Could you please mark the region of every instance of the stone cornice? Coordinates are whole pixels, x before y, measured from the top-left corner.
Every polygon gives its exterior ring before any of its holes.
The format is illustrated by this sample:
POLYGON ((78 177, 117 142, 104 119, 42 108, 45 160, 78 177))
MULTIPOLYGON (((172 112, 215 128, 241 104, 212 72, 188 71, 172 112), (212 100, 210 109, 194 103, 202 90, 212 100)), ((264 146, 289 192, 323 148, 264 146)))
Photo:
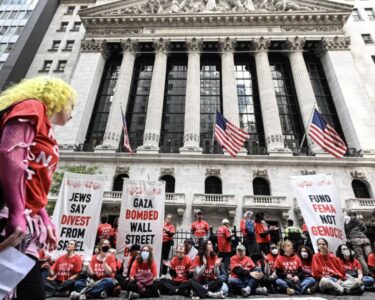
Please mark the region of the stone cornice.
POLYGON ((315 49, 315 54, 320 57, 320 56, 324 55, 327 51, 345 51, 349 50, 350 42, 350 37, 344 36, 337 36, 330 38, 326 37, 322 37, 320 45, 315 49))

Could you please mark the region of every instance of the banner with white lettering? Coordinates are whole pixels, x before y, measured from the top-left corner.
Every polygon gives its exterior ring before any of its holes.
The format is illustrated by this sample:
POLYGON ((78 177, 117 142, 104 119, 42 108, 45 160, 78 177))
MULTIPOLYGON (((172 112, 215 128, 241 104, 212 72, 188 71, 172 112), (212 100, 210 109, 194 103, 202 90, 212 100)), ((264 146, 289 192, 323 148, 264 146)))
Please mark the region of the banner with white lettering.
POLYGON ((319 237, 327 239, 329 246, 329 251, 335 252, 339 245, 346 242, 346 238, 344 228, 344 218, 338 193, 332 176, 330 175, 318 174, 320 175, 298 176, 290 176, 292 188, 296 196, 301 212, 310 235, 311 240, 316 252, 317 248, 316 242, 319 237))
POLYGON ((129 259, 129 249, 133 244, 146 245, 151 245, 153 249, 153 257, 158 266, 158 272, 160 268, 161 253, 163 234, 164 214, 165 206, 165 182, 156 181, 130 180, 126 179, 124 182, 123 192, 117 240, 117 254, 119 258, 125 258, 124 267, 129 259))
POLYGON ((83 255, 84 260, 91 260, 92 254, 94 249, 97 230, 99 223, 103 196, 103 192, 105 180, 105 176, 95 175, 81 174, 65 172, 52 218, 53 223, 56 225, 59 238, 58 248, 52 253, 52 258, 56 258, 61 255, 66 253, 66 248, 69 241, 73 240, 77 241, 76 250, 78 254, 83 255))

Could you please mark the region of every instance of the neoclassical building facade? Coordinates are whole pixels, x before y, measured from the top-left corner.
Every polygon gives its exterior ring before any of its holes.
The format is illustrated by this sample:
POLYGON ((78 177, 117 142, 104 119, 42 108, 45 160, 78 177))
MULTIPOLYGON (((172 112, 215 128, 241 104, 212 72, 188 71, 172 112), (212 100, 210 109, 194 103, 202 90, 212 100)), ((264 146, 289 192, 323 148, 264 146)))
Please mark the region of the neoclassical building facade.
POLYGON ((45 73, 61 77, 71 82, 78 92, 78 101, 71 121, 64 128, 56 128, 56 134, 61 146, 61 164, 96 165, 107 180, 102 213, 118 216, 123 177, 167 181, 166 211, 174 214, 178 228, 188 229, 196 209, 202 209, 210 223, 216 228, 223 218, 229 218, 237 227, 244 210, 263 211, 270 222, 283 226, 288 217, 303 222, 289 184, 289 176, 315 174, 332 174, 336 181, 343 208, 356 211, 371 225, 371 212, 375 205, 375 145, 374 100, 367 93, 350 51, 350 38, 344 34, 343 27, 351 13, 353 6, 324 0, 291 1, 287 0, 221 0, 62 1, 28 76, 45 73), (350 149, 344 159, 335 159, 304 137, 314 105, 318 107, 324 117, 340 134, 350 149), (250 133, 250 138, 236 159, 224 154, 213 137, 215 111, 220 111, 229 120, 250 133), (126 112, 130 143, 135 153, 124 152, 122 110, 126 112), (59 48, 54 52, 46 50, 61 36, 61 44, 73 41, 70 53, 59 48), (78 32, 69 29, 79 24, 78 32))

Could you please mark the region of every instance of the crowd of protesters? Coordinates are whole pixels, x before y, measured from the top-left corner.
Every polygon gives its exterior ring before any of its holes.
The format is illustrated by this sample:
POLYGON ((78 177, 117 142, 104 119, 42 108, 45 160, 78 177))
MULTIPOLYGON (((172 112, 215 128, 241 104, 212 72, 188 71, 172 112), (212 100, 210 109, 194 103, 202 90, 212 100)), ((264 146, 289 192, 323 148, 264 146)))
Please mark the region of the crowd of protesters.
POLYGON ((163 232, 163 241, 160 274, 159 278, 152 245, 131 245, 129 249, 129 257, 126 262, 116 259, 117 219, 113 226, 109 224, 107 218, 103 217, 97 231, 98 243, 91 261, 82 261, 81 257, 75 253, 76 241, 70 241, 67 246, 67 252, 52 263, 41 250, 42 271, 47 297, 56 296, 68 296, 72 299, 103 298, 120 295, 130 299, 158 297, 162 295, 182 295, 193 299, 208 298, 222 298, 240 296, 263 295, 282 293, 289 295, 310 295, 318 292, 334 295, 360 295, 367 291, 375 291, 375 256, 374 251, 359 249, 362 245, 366 247, 369 242, 366 235, 361 236, 359 232, 366 233, 366 226, 352 213, 345 226, 348 237, 352 236, 348 243, 340 245, 335 253, 328 252, 328 241, 322 237, 317 240, 317 250, 316 254, 305 232, 289 221, 283 237, 277 244, 271 241, 270 234, 280 228, 266 224, 262 213, 256 214, 247 211, 240 223, 241 239, 232 232, 229 219, 223 219, 215 234, 205 220, 202 211, 197 211, 196 220, 191 226, 191 237, 174 246, 174 236, 176 232, 171 215, 166 215, 163 232))

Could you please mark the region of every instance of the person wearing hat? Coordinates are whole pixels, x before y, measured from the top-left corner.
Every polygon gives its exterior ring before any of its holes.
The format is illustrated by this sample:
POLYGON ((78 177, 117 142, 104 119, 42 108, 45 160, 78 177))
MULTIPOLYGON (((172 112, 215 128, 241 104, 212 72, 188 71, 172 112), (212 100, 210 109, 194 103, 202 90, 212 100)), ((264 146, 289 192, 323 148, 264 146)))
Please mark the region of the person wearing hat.
POLYGON ((249 256, 254 253, 258 253, 259 251, 256 241, 255 234, 255 224, 253 219, 252 221, 253 212, 251 211, 246 211, 243 218, 240 222, 240 230, 243 236, 243 244, 246 248, 246 254, 249 256))
POLYGON ((231 255, 231 237, 232 235, 229 229, 230 223, 231 222, 227 219, 223 219, 222 221, 222 225, 218 227, 217 232, 218 247, 219 253, 219 258, 220 256, 223 260, 224 268, 224 273, 227 274, 228 272, 229 263, 231 255))
POLYGON ((130 272, 132 266, 136 258, 140 251, 141 247, 141 246, 137 244, 133 244, 129 249, 129 255, 130 257, 127 263, 126 263, 125 259, 123 260, 121 269, 119 270, 118 271, 115 277, 115 278, 119 283, 121 287, 122 290, 127 290, 127 286, 129 282, 130 272))
POLYGON ((229 284, 232 289, 236 294, 240 294, 244 297, 246 297, 253 293, 263 294, 263 288, 257 289, 260 281, 263 278, 264 274, 256 268, 256 266, 250 257, 246 256, 246 249, 244 245, 240 244, 236 247, 236 254, 230 258, 230 270, 231 272, 229 280, 229 284))
POLYGON ((193 239, 189 238, 191 239, 185 239, 184 243, 185 249, 185 255, 186 255, 193 261, 198 253, 198 251, 195 247, 195 243, 193 239))
POLYGON ((191 227, 191 231, 194 237, 197 246, 199 246, 204 239, 207 239, 209 231, 209 224, 205 221, 203 219, 203 213, 200 209, 196 212, 196 216, 197 220, 192 223, 191 227))

